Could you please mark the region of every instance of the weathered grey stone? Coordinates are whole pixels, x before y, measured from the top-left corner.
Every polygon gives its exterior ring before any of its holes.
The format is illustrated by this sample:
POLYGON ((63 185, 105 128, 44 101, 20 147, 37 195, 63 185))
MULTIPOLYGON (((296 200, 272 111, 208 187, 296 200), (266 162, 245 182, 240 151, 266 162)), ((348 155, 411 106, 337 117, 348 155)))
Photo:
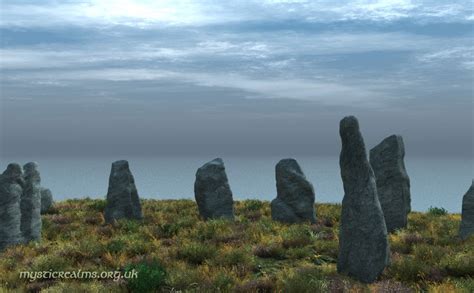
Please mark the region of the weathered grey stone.
POLYGON ((312 223, 316 223, 316 215, 314 206, 315 202, 315 196, 313 186, 306 178, 299 165, 295 159, 284 159, 279 161, 275 168, 277 192, 277 196, 271 203, 271 209, 272 219, 278 221, 288 223, 295 223, 308 221, 312 223))
POLYGON ((462 239, 467 239, 469 236, 474 235, 474 179, 470 188, 463 197, 462 208, 462 217, 460 229, 459 234, 462 239))
POLYGON ((20 243, 22 239, 20 227, 21 223, 20 201, 21 199, 23 182, 22 173, 22 169, 20 165, 13 163, 8 165, 6 170, 0 176, 0 251, 4 250, 6 247, 20 243))
POLYGON ((106 201, 106 205, 104 215, 105 221, 108 223, 112 223, 117 220, 125 218, 128 219, 137 219, 139 220, 143 218, 139 196, 135 184, 134 178, 129 168, 129 163, 125 160, 119 160, 112 164, 106 201))
POLYGON ((54 203, 53 197, 51 192, 50 189, 42 187, 41 188, 41 213, 47 213, 52 207, 54 203))
POLYGON ((376 178, 377 191, 379 200, 383 211, 388 233, 407 227, 407 218, 408 214, 411 210, 410 181, 406 171, 404 161, 405 151, 402 137, 398 135, 393 135, 386 138, 379 144, 370 150, 370 163, 376 178))
POLYGON ((35 241, 39 241, 41 238, 42 221, 41 220, 41 192, 40 187, 41 181, 37 163, 33 162, 29 162, 23 166, 24 172, 24 180, 25 182, 20 204, 21 212, 21 229, 23 240, 24 242, 35 241))
POLYGON ((219 218, 234 219, 233 198, 225 170, 223 159, 217 158, 205 164, 197 170, 195 183, 194 187, 195 197, 201 217, 205 219, 219 218))
POLYGON ((362 282, 370 283, 376 280, 389 263, 389 246, 386 227, 383 214, 377 194, 375 177, 367 158, 366 150, 357 119, 353 115, 340 120, 340 134, 342 142, 342 148, 340 156, 340 168, 345 193, 342 203, 342 210, 339 243, 339 253, 337 267, 338 272, 347 274, 362 282))

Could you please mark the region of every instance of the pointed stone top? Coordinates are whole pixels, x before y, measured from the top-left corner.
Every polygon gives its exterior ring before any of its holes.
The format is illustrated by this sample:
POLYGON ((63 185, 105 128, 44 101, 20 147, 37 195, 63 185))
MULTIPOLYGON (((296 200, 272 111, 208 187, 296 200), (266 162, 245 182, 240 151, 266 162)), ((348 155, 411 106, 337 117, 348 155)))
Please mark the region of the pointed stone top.
POLYGON ((23 166, 24 172, 24 176, 25 182, 35 182, 39 184, 41 179, 40 178, 40 173, 38 169, 38 164, 35 162, 28 162, 23 166))
POLYGON ((119 160, 112 163, 110 176, 109 179, 109 188, 112 184, 112 186, 118 182, 121 182, 125 184, 129 184, 129 180, 130 181, 134 182, 134 179, 130 169, 128 161, 124 160, 119 160), (111 183, 113 181, 116 183, 111 183))
POLYGON ((129 168, 129 164, 127 160, 119 160, 112 163, 112 168, 115 170, 120 170, 127 169, 129 168))
POLYGON ((21 177, 22 173, 22 168, 19 164, 15 163, 10 163, 5 170, 2 175, 3 175, 10 178, 16 178, 21 177))
POLYGON ((378 145, 373 148, 374 150, 378 149, 393 148, 404 149, 404 144, 402 136, 400 135, 392 134, 394 135, 391 135, 382 140, 378 145))
POLYGON ((203 166, 210 165, 223 165, 224 163, 222 158, 217 158, 213 159, 212 161, 210 161, 203 166))
POLYGON ((339 130, 343 148, 341 155, 344 153, 343 157, 348 156, 349 161, 356 160, 366 161, 366 153, 365 144, 361 132, 359 128, 359 123, 356 117, 352 116, 345 116, 340 122, 340 128, 339 130))
POLYGON ((401 173, 406 173, 403 161, 405 154, 405 149, 403 139, 401 135, 397 135, 393 134, 395 135, 388 136, 377 145, 373 147, 370 151, 370 158, 372 167, 376 169, 380 167, 379 165, 391 161, 397 162, 403 170, 400 170, 401 173))
POLYGON ((359 129, 359 124, 357 118, 354 116, 345 116, 340 122, 340 131, 341 133, 347 131, 358 131, 359 129))
POLYGON ((10 163, 7 167, 5 171, 1 174, 0 178, 2 181, 5 180, 11 183, 15 183, 21 185, 19 186, 23 186, 24 184, 23 172, 22 168, 19 164, 15 163, 10 163))
POLYGON ((279 164, 283 165, 287 165, 294 166, 298 165, 297 161, 295 159, 291 158, 284 158, 286 159, 282 159, 278 162, 277 166, 279 164))
POLYGON ((473 179, 470 187, 468 191, 469 194, 469 192, 474 195, 474 179, 473 179))
POLYGON ((206 163, 198 169, 198 173, 205 171, 220 171, 224 169, 225 169, 223 160, 220 158, 216 158, 206 163))
POLYGON ((397 134, 393 134, 385 138, 381 143, 389 143, 393 145, 396 145, 403 146, 403 140, 402 136, 397 134))
POLYGON ((393 141, 397 140, 402 139, 402 136, 397 134, 393 134, 389 136, 384 139, 383 141, 393 141))
POLYGON ((38 169, 38 163, 34 162, 30 162, 26 163, 23 167, 23 168, 26 174, 27 171, 28 172, 37 171, 38 169))
MULTIPOLYGON (((467 191, 465 195, 468 196, 473 197, 474 199, 474 180, 473 180, 467 191)), ((474 206, 473 207, 474 209, 474 206)))
POLYGON ((295 159, 291 158, 287 158, 279 161, 275 167, 277 176, 285 174, 289 172, 296 173, 302 175, 303 173, 298 163, 295 159))

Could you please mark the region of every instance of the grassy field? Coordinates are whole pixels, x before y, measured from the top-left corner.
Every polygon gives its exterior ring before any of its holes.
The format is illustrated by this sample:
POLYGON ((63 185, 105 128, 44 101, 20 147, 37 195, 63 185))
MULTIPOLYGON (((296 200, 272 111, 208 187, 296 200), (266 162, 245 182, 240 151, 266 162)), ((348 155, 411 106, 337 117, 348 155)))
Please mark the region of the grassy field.
POLYGON ((43 216, 42 242, 12 247, 0 254, 0 291, 85 292, 144 292, 148 290, 162 292, 274 292, 474 292, 474 236, 462 243, 457 236, 460 219, 460 214, 447 214, 441 209, 433 209, 425 213, 414 212, 409 214, 409 227, 390 236, 392 265, 385 270, 378 282, 367 286, 335 272, 338 250, 338 229, 340 217, 340 205, 328 204, 317 204, 318 224, 306 224, 284 225, 271 220, 269 203, 253 200, 235 202, 236 220, 231 222, 221 220, 201 221, 198 216, 196 204, 190 200, 142 200, 144 222, 121 221, 114 225, 104 225, 103 212, 105 200, 82 199, 59 202, 51 212, 43 216), (86 271, 138 271, 138 279, 114 281, 110 279, 90 280, 66 280, 40 279, 32 281, 20 277, 20 271, 71 271, 80 269, 86 271))

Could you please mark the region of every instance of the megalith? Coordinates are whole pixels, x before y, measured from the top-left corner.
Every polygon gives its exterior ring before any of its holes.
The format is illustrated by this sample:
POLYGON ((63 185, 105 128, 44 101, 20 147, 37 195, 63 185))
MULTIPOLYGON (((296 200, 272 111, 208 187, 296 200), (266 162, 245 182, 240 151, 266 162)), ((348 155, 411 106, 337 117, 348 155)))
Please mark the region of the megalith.
POLYGON ((378 197, 383 211, 388 233, 402 228, 406 228, 407 224, 407 218, 408 214, 411 210, 410 181, 404 165, 405 150, 402 137, 398 135, 393 135, 386 138, 379 144, 370 150, 370 163, 375 175, 378 197))
POLYGON ((41 213, 43 214, 48 212, 53 206, 54 202, 51 190, 47 188, 41 187, 41 213))
POLYGON ((0 251, 4 250, 6 247, 20 243, 22 239, 21 232, 21 218, 20 203, 23 190, 23 183, 22 170, 21 166, 15 163, 10 163, 7 168, 0 176, 0 251))
POLYGON ((340 135, 342 143, 342 149, 340 155, 340 167, 344 190, 344 197, 342 203, 342 209, 339 242, 339 253, 337 265, 338 272, 347 274, 362 282, 370 283, 375 281, 389 263, 389 246, 386 227, 382 210, 377 194, 375 176, 367 158, 366 150, 363 138, 360 132, 358 120, 351 115, 341 120, 340 125, 340 135))
POLYGON ((194 187, 195 199, 197 203, 200 215, 203 219, 222 218, 234 220, 233 197, 225 170, 224 163, 221 158, 217 158, 209 162, 208 162, 198 169, 196 173, 196 177, 194 187))
POLYGON ((120 160, 112 163, 111 172, 109 178, 109 184, 106 199, 106 205, 104 213, 104 216, 106 223, 112 223, 117 220, 122 219, 134 219, 139 220, 143 218, 139 197, 133 176, 130 170, 128 161, 124 160, 120 160))
POLYGON ((24 187, 20 202, 21 216, 21 229, 23 240, 26 243, 30 241, 39 241, 41 238, 42 221, 41 220, 41 190, 40 183, 41 185, 40 173, 38 169, 38 164, 34 162, 29 162, 23 166, 24 174, 23 173, 24 183, 24 187))
POLYGON ((474 235, 474 179, 469 189, 463 197, 462 206, 462 212, 460 229, 459 234, 462 239, 467 239, 469 236, 474 235))
POLYGON ((306 178, 297 161, 293 159, 282 159, 276 164, 275 171, 277 192, 277 196, 271 203, 271 209, 272 219, 278 221, 288 223, 296 223, 308 221, 312 223, 316 223, 315 200, 315 194, 313 186, 306 178))

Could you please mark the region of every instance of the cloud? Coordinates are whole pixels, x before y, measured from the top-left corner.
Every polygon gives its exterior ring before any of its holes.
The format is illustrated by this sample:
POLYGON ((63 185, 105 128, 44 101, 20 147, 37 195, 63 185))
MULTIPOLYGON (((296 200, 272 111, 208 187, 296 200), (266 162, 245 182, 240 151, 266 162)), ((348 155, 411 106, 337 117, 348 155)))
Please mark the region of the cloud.
MULTIPOLYGON (((1 57, 2 80, 15 82, 18 91, 29 90, 33 84, 42 87, 95 81, 116 82, 151 81, 180 82, 208 88, 220 87, 245 92, 246 96, 260 98, 285 98, 307 100, 334 105, 354 102, 369 106, 385 104, 394 98, 425 97, 421 85, 433 91, 442 87, 439 70, 433 70, 429 64, 443 64, 444 71, 451 70, 453 76, 462 76, 465 69, 472 69, 472 37, 464 34, 451 35, 421 34, 403 28, 401 22, 390 27, 369 22, 353 30, 360 20, 384 23, 405 18, 436 21, 464 21, 473 14, 460 0, 444 4, 404 0, 374 1, 342 1, 337 5, 327 1, 236 1, 232 2, 212 1, 107 1, 61 1, 29 2, 3 1, 2 26, 33 26, 35 29, 14 28, 9 31, 28 32, 21 38, 27 38, 39 31, 46 39, 37 36, 33 44, 14 41, 21 37, 13 34, 0 52, 1 57), (75 35, 76 31, 84 37, 73 43, 57 41, 63 34, 75 35), (295 29, 277 23, 274 30, 267 28, 284 19, 289 24, 298 19, 295 29), (349 20, 349 28, 331 24, 349 20), (326 22, 329 24, 313 26, 303 22, 326 22), (56 27, 64 27, 64 31, 49 35, 56 27), (84 31, 67 25, 89 26, 84 31), (201 26, 208 24, 224 24, 224 26, 201 26)), ((459 89, 471 87, 458 77, 459 89)), ((418 28, 425 28, 424 24, 417 24, 418 28)))
POLYGON ((474 54, 474 46, 459 46, 440 50, 433 52, 427 53, 419 56, 419 60, 426 63, 431 63, 444 65, 448 62, 453 63, 457 63, 466 69, 470 70, 474 70, 474 64, 473 60, 474 54))
MULTIPOLYGON (((206 35, 187 38, 185 30, 180 35, 179 41, 169 42, 162 40, 153 40, 143 39, 133 42, 125 38, 114 39, 110 42, 100 43, 86 43, 75 46, 53 45, 44 44, 0 49, 1 58, 0 65, 2 69, 55 68, 77 66, 106 66, 113 62, 119 62, 122 67, 126 62, 129 67, 135 61, 160 62, 172 62, 174 67, 178 64, 185 66, 191 66, 204 60, 219 60, 229 65, 236 64, 251 64, 251 66, 264 66, 266 71, 286 65, 290 59, 293 64, 297 63, 299 58, 310 55, 315 56, 312 60, 318 60, 317 55, 325 55, 352 54, 370 52, 411 51, 424 53, 434 47, 439 47, 446 43, 444 39, 397 32, 382 32, 348 33, 340 32, 311 34, 284 32, 274 36, 259 35, 225 34, 206 35)), ((461 38, 451 39, 459 44, 467 44, 471 39, 461 38)), ((419 59, 424 61, 435 57, 427 55, 419 59)), ((141 66, 152 66, 153 62, 141 66)), ((213 70, 212 66, 208 66, 206 70, 213 70)))
POLYGON ((348 20, 370 20, 379 21, 377 20, 387 21, 410 17, 418 6, 409 0, 389 0, 387 1, 356 1, 337 7, 332 8, 331 10, 337 13, 341 19, 348 20))
POLYGON ((242 97, 266 99, 285 98, 317 102, 326 105, 345 105, 355 103, 370 107, 383 105, 387 99, 394 98, 382 92, 383 86, 377 83, 367 84, 353 84, 342 81, 331 81, 319 79, 277 78, 256 78, 238 74, 185 72, 145 69, 104 68, 102 69, 55 71, 50 73, 42 71, 19 75, 11 75, 8 80, 28 80, 32 83, 39 85, 61 85, 65 83, 95 81, 129 82, 140 81, 158 81, 164 84, 174 82, 192 84, 196 86, 212 88, 217 87, 244 91, 242 97))
POLYGON ((229 23, 243 21, 282 20, 294 19, 321 22, 329 22, 349 20, 390 21, 408 18, 421 21, 439 20, 448 21, 471 21, 473 9, 469 0, 462 0, 452 1, 448 4, 440 4, 435 1, 387 0, 370 1, 366 0, 352 1, 347 0, 334 2, 324 0, 314 1, 279 1, 269 0, 227 1, 208 0, 200 1, 178 0, 163 0, 159 1, 143 0, 132 1, 128 0, 90 0, 78 2, 72 1, 58 2, 54 1, 28 2, 24 4, 19 4, 14 1, 3 1, 1 26, 53 26, 58 24, 87 25, 121 25, 137 27, 144 27, 155 25, 190 26, 229 23))
POLYGON ((195 74, 188 76, 188 79, 199 85, 213 87, 222 87, 239 89, 251 93, 258 94, 258 98, 278 98, 295 99, 313 101, 326 105, 345 105, 353 103, 362 103, 366 106, 373 106, 383 104, 383 99, 388 97, 386 95, 369 88, 367 85, 355 85, 317 80, 299 79, 257 79, 233 74, 231 75, 211 75, 195 74))
POLYGON ((0 65, 1 69, 18 69, 51 68, 78 66, 86 66, 103 65, 104 62, 111 62, 118 61, 122 62, 139 61, 145 61, 190 62, 195 61, 201 57, 215 58, 217 56, 228 58, 265 58, 271 53, 268 45, 262 42, 250 41, 234 41, 234 42, 214 40, 202 41, 197 41, 187 46, 179 46, 179 44, 166 44, 170 47, 162 47, 161 42, 156 43, 144 41, 136 44, 130 45, 128 39, 124 42, 105 44, 84 44, 75 47, 58 45, 42 45, 0 49, 1 60, 0 65))

